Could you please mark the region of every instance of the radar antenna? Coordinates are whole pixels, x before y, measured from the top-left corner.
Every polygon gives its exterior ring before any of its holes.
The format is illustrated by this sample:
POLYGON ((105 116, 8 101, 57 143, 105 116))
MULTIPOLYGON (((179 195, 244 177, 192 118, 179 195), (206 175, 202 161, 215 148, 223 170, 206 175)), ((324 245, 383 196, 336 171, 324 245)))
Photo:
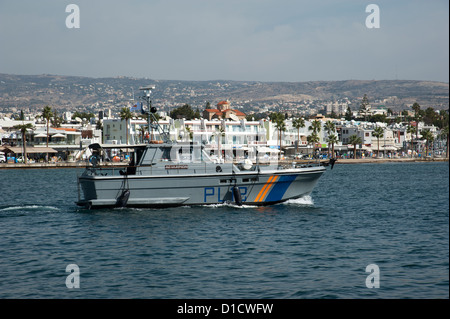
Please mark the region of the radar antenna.
POLYGON ((163 129, 159 124, 155 114, 157 111, 157 107, 152 107, 150 98, 152 91, 156 86, 152 85, 150 86, 140 87, 139 90, 143 91, 143 96, 140 97, 146 102, 146 108, 142 107, 142 113, 147 114, 148 120, 148 124, 149 130, 153 129, 157 130, 162 138, 164 143, 171 143, 170 134, 163 129))

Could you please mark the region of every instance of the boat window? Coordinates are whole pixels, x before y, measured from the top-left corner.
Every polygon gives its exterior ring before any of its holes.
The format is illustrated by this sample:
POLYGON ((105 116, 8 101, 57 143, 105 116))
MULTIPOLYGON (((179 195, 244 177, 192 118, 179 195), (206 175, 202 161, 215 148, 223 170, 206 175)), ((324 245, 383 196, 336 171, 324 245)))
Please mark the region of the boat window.
POLYGON ((209 157, 205 156, 202 152, 201 147, 189 145, 175 145, 173 146, 164 146, 159 148, 159 152, 160 156, 158 156, 162 162, 167 162, 169 161, 175 163, 186 163, 201 162, 206 159, 209 160, 209 157))
POLYGON ((140 163, 141 159, 145 149, 143 148, 136 148, 135 153, 135 163, 138 164, 140 163))
POLYGON ((189 146, 184 146, 184 145, 178 150, 179 158, 180 162, 186 162, 184 163, 192 162, 192 148, 189 146))
POLYGON ((171 149, 173 148, 169 147, 164 147, 163 149, 162 147, 162 152, 161 161, 171 161, 171 149))

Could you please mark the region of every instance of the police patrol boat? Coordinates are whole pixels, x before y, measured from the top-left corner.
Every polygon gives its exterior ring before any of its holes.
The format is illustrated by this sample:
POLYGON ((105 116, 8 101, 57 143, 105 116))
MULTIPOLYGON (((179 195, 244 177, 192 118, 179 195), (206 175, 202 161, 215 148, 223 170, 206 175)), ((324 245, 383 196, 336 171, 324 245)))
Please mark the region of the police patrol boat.
MULTIPOLYGON (((277 162, 260 163, 257 155, 255 163, 248 159, 240 162, 212 159, 202 143, 186 142, 182 143, 171 141, 168 133, 163 130, 154 117, 157 108, 151 107, 150 94, 154 86, 142 88, 147 106, 145 112, 148 116, 148 127, 159 131, 163 141, 150 141, 146 144, 121 146, 130 150, 130 164, 123 169, 100 164, 107 151, 106 145, 94 144, 90 145, 93 155, 83 174, 77 178, 78 190, 78 200, 76 204, 87 208, 120 207, 168 207, 188 205, 205 205, 227 203, 239 205, 270 205, 301 197, 310 194, 326 168, 319 163, 314 165, 298 165, 292 164, 284 167, 277 162)), ((110 147, 119 148, 118 144, 110 147)))

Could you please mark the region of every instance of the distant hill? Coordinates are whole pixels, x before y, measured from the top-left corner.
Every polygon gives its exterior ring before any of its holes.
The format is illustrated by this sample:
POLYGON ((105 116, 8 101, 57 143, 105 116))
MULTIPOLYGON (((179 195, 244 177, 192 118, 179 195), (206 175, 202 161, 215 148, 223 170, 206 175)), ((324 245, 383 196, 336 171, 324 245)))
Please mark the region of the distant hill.
POLYGON ((140 94, 139 87, 151 84, 157 85, 153 98, 153 102, 161 106, 173 106, 187 103, 193 106, 202 107, 208 102, 214 105, 221 100, 227 99, 236 104, 259 104, 275 102, 288 102, 293 103, 305 100, 332 101, 346 98, 350 100, 360 100, 365 93, 371 101, 381 101, 385 100, 389 107, 403 109, 415 102, 419 103, 423 108, 431 106, 436 109, 449 109, 449 84, 441 82, 401 80, 368 81, 360 80, 332 81, 297 82, 259 82, 237 81, 192 81, 156 80, 126 77, 106 78, 95 78, 72 76, 46 75, 20 75, 0 74, 0 112, 6 112, 10 109, 17 108, 42 109, 46 104, 61 110, 92 109, 111 106, 124 105, 132 99, 140 94))

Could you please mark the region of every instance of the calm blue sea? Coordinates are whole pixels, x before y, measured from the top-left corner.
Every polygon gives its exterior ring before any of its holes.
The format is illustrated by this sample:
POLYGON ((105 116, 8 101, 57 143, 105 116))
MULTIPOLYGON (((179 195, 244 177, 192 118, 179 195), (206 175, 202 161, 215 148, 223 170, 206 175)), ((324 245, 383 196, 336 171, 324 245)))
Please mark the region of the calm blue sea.
POLYGON ((249 299, 272 298, 282 299, 331 298, 449 298, 449 167, 448 163, 431 163, 337 164, 326 172, 310 197, 269 207, 237 207, 226 205, 164 209, 118 209, 90 211, 78 208, 74 203, 77 199, 76 175, 81 173, 81 169, 52 169, 0 170, 0 298, 136 298, 193 299, 214 298, 249 299), (65 281, 74 274, 65 268, 73 263, 79 267, 79 288, 68 288, 65 281), (367 288, 367 277, 372 284, 378 279, 379 288, 367 288), (379 272, 366 272, 366 267, 375 264, 379 272))

